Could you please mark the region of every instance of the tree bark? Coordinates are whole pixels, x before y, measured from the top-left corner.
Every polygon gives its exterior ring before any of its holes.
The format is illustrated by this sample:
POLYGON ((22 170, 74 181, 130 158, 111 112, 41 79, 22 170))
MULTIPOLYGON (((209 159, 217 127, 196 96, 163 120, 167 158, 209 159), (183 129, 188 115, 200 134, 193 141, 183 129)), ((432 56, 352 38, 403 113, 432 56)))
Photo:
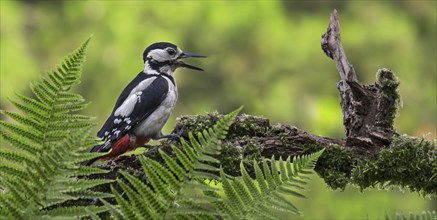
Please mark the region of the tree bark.
POLYGON ((377 82, 373 85, 361 85, 358 80, 353 66, 349 63, 341 43, 340 26, 337 12, 335 9, 331 15, 329 24, 326 33, 322 35, 321 45, 323 50, 327 56, 334 60, 338 71, 340 75, 341 81, 337 83, 337 87, 340 93, 341 99, 341 106, 343 114, 343 123, 346 133, 346 145, 351 146, 356 146, 368 148, 379 148, 382 146, 388 146, 391 142, 393 135, 396 133, 393 124, 400 98, 397 89, 399 82, 394 73, 387 69, 378 70, 377 77, 377 82))

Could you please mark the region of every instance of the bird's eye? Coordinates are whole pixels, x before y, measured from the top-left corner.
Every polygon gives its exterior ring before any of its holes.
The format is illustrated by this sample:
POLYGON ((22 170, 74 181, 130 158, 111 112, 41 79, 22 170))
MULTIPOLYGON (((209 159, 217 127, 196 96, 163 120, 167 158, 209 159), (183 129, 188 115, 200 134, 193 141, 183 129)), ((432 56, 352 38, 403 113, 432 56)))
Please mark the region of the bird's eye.
POLYGON ((177 52, 173 49, 169 48, 168 50, 167 48, 167 53, 172 56, 173 55, 177 52))

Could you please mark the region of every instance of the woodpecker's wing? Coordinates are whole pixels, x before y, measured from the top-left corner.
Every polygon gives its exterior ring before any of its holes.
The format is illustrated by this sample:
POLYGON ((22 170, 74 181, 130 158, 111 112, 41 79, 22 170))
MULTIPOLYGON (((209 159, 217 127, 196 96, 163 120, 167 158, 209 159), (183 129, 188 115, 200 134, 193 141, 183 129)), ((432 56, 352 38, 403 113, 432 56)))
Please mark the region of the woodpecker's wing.
POLYGON ((152 113, 156 110, 165 98, 169 89, 167 80, 163 77, 159 75, 148 75, 141 72, 123 91, 118 99, 114 108, 110 116, 97 134, 100 137, 107 141, 104 145, 96 146, 90 151, 97 152, 108 151, 112 145, 108 143, 114 143, 135 127, 140 122, 147 118, 152 113))

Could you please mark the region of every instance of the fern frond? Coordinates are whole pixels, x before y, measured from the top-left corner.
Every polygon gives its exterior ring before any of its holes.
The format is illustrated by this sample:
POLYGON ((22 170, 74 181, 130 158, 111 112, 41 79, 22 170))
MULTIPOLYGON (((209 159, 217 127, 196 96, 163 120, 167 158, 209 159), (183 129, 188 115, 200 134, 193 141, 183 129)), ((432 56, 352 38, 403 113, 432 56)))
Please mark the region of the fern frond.
POLYGON ((239 109, 222 118, 214 127, 199 134, 197 139, 189 133, 190 145, 185 140, 181 140, 182 148, 171 146, 176 156, 177 161, 161 150, 159 152, 166 164, 167 168, 157 162, 145 157, 140 157, 140 161, 151 186, 146 185, 137 178, 125 172, 120 172, 131 185, 127 185, 119 180, 119 184, 126 196, 124 197, 114 189, 113 190, 120 211, 126 219, 140 219, 140 216, 146 216, 150 219, 165 219, 169 218, 182 219, 214 219, 212 208, 203 206, 206 204, 212 204, 219 201, 219 197, 210 196, 209 192, 217 190, 204 183, 204 179, 218 179, 217 175, 207 171, 216 171, 220 170, 217 166, 219 161, 213 157, 220 151, 220 140, 224 138, 229 128, 240 109, 239 109))
POLYGON ((39 106, 32 105, 35 103, 26 103, 26 101, 23 101, 24 104, 19 103, 9 99, 10 102, 18 109, 23 113, 28 115, 33 118, 37 120, 44 119, 48 119, 49 117, 49 115, 47 115, 47 112, 51 110, 49 109, 39 109, 39 106))
POLYGON ((42 132, 32 129, 29 127, 21 125, 11 123, 4 121, 0 121, 0 128, 3 132, 17 135, 20 137, 25 138, 29 141, 32 142, 41 143, 43 139, 43 135, 42 132))
POLYGON ((106 207, 102 206, 101 207, 95 206, 75 206, 71 207, 61 207, 49 210, 45 210, 41 211, 41 215, 45 218, 52 219, 79 219, 83 217, 88 216, 92 213, 101 213, 107 211, 106 207))
POLYGON ((130 174, 123 171, 120 171, 124 178, 126 178, 132 186, 133 186, 143 199, 146 204, 148 204, 149 208, 154 213, 163 213, 166 211, 164 210, 168 208, 168 205, 163 202, 153 191, 153 190, 146 186, 142 181, 131 175, 130 174))
MULTIPOLYGON (((323 152, 323 150, 313 154, 295 158, 293 162, 295 168, 291 169, 292 163, 289 159, 285 163, 281 158, 279 161, 280 172, 278 171, 277 164, 273 157, 270 161, 272 163, 268 166, 267 159, 262 159, 263 172, 255 160, 253 165, 255 170, 256 180, 251 179, 242 162, 240 165, 242 177, 230 181, 221 170, 221 180, 226 197, 224 203, 230 208, 221 210, 223 216, 230 216, 237 219, 278 219, 273 210, 286 213, 299 214, 298 209, 282 195, 287 195, 305 198, 302 194, 291 189, 290 188, 299 176, 300 178, 309 173, 308 169, 313 169, 317 160, 323 152), (259 192, 255 182, 259 187, 259 192), (286 167, 290 168, 288 171, 286 167)), ((222 203, 220 207, 226 207, 222 203)))
POLYGON ((121 214, 122 212, 123 218, 124 219, 137 219, 139 218, 135 215, 135 211, 133 208, 126 199, 125 199, 117 192, 111 184, 111 190, 114 195, 116 201, 119 207, 120 211, 121 214))
POLYGON ((246 205, 251 205, 249 204, 245 204, 241 198, 238 194, 236 189, 232 186, 231 181, 226 178, 223 171, 221 170, 220 174, 222 179, 223 189, 225 193, 227 199, 229 203, 229 207, 231 207, 235 213, 241 214, 245 211, 246 205))
POLYGON ((152 169, 159 173, 160 178, 171 188, 177 188, 178 186, 178 181, 176 177, 167 169, 162 165, 159 163, 149 158, 141 158, 140 161, 141 161, 143 165, 148 165, 152 169))
POLYGON ((137 215, 136 219, 154 219, 158 218, 154 214, 149 208, 148 210, 148 204, 142 202, 142 198, 131 188, 122 181, 118 180, 117 182, 119 186, 120 186, 124 193, 131 202, 132 206, 132 211, 137 215))
POLYGON ((116 208, 116 207, 105 200, 103 199, 98 200, 107 208, 112 218, 116 220, 123 220, 125 219, 123 215, 120 211, 120 210, 116 208))
POLYGON ((110 193, 107 193, 94 191, 90 190, 82 190, 84 191, 80 191, 68 192, 67 194, 75 198, 82 199, 87 199, 104 198, 111 198, 114 196, 110 193))
POLYGON ((424 211, 416 213, 410 212, 408 214, 401 212, 396 212, 395 218, 390 218, 390 216, 386 212, 384 219, 387 220, 393 219, 400 220, 433 220, 437 219, 437 213, 434 209, 433 211, 424 211))
POLYGON ((26 126, 29 126, 40 131, 44 129, 44 127, 37 121, 31 117, 12 112, 0 110, 0 114, 1 113, 9 117, 19 123, 26 126))
POLYGON ((33 158, 26 154, 22 153, 17 153, 16 151, 4 150, 0 150, 0 157, 4 162, 8 161, 9 162, 17 163, 19 164, 31 162, 33 161, 33 158))
POLYGON ((0 132, 0 137, 4 139, 11 144, 14 149, 18 150, 22 150, 27 152, 30 154, 36 154, 40 153, 42 146, 38 144, 32 144, 28 142, 30 141, 24 140, 18 135, 10 133, 2 132, 0 132))
POLYGON ((185 170, 172 158, 160 149, 158 149, 159 152, 164 161, 169 168, 178 178, 178 179, 182 179, 184 176, 185 170))
POLYGON ((0 149, 0 160, 4 163, 0 165, 1 188, 0 207, 2 214, 17 219, 52 218, 78 218, 98 213, 104 211, 106 207, 89 206, 65 207, 59 208, 60 204, 67 201, 85 198, 107 197, 112 195, 90 191, 89 188, 112 181, 105 180, 96 180, 78 179, 79 175, 84 176, 107 171, 88 168, 83 168, 77 164, 87 159, 81 158, 79 153, 84 149, 92 146, 93 140, 89 133, 92 123, 89 117, 71 113, 85 107, 84 99, 80 95, 68 92, 72 85, 79 82, 82 66, 85 60, 85 53, 89 39, 74 52, 66 57, 58 69, 48 73, 48 77, 42 77, 38 82, 34 82, 31 87, 36 99, 17 94, 18 101, 10 101, 22 114, 6 111, 1 111, 2 114, 14 120, 16 123, 0 121, 0 137, 10 143, 8 150, 0 149))

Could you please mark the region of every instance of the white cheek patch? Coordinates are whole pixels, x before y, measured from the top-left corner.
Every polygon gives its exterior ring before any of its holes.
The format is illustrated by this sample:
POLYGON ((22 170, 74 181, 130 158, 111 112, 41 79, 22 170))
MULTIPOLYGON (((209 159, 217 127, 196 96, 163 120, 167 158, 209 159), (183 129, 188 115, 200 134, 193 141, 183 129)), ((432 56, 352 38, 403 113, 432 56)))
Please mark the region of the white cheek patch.
POLYGON ((154 60, 158 61, 159 62, 163 62, 171 59, 171 58, 167 52, 166 50, 160 49, 156 49, 151 51, 150 50, 148 57, 150 57, 154 60))

